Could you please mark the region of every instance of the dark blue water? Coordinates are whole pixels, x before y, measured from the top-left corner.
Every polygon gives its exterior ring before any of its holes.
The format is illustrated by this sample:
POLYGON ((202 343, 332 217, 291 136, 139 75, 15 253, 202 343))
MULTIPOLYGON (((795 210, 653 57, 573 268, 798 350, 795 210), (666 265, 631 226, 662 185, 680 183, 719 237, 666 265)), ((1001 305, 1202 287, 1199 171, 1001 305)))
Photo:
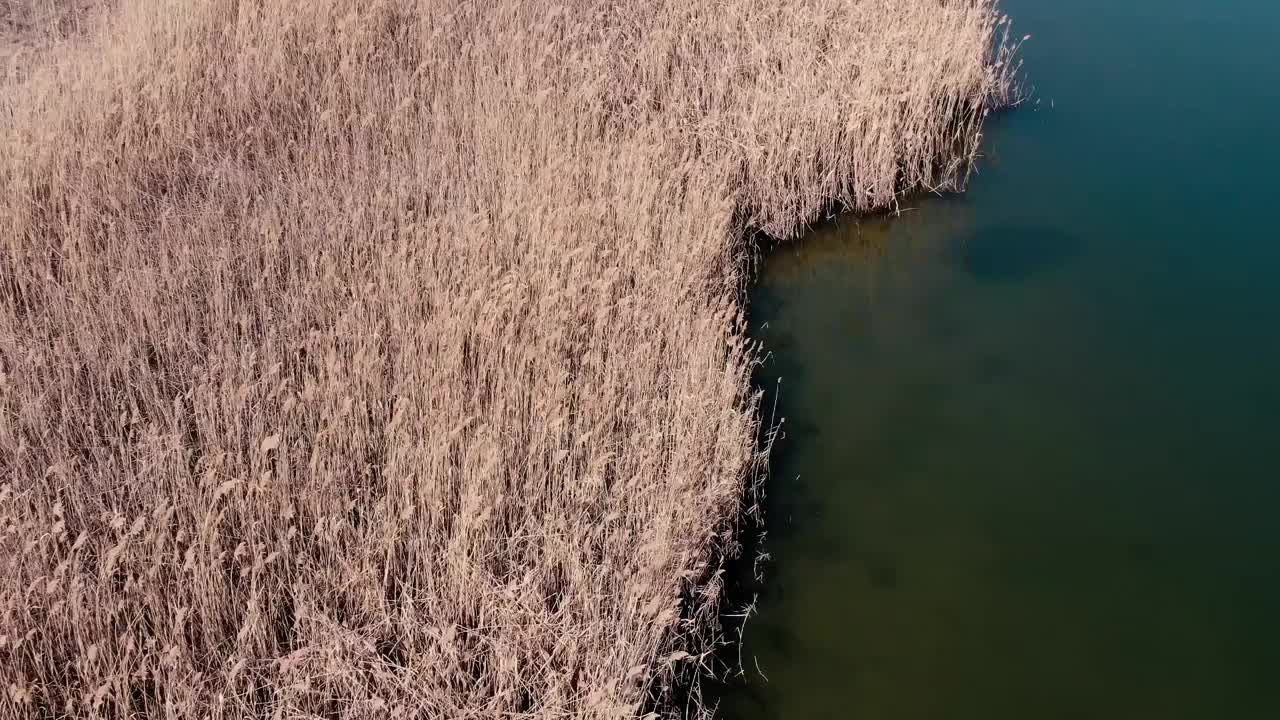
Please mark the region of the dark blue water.
POLYGON ((766 580, 745 585, 759 596, 760 614, 745 627, 744 675, 724 693, 720 715, 727 718, 862 718, 877 720, 1115 718, 1280 719, 1280 241, 1273 192, 1280 170, 1280 3, 1273 0, 1005 0, 1020 32, 1033 34, 1023 53, 1039 102, 999 117, 990 125, 980 174, 963 197, 926 200, 891 222, 840 220, 767 257, 751 302, 754 333, 772 353, 760 376, 785 423, 769 482, 766 580))

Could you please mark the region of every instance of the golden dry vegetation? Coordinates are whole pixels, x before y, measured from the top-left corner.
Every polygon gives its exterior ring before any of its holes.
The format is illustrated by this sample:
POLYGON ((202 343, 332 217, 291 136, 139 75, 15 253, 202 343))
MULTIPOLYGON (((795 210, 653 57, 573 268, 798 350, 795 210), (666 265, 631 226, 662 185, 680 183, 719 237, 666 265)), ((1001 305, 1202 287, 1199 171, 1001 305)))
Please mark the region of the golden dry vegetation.
POLYGON ((54 45, 78 34, 94 24, 96 15, 109 7, 91 0, 0 0, 0 85, 17 68, 29 62, 54 45))
POLYGON ((669 705, 673 688, 707 664, 736 526, 763 464, 750 370, 758 354, 741 333, 752 229, 791 238, 825 209, 889 207, 904 190, 957 188, 970 168, 987 108, 1009 97, 1011 44, 992 0, 570 0, 561 4, 514 0, 120 0, 90 28, 50 30, 27 61, 8 65, 0 96, 0 717, 313 718, 602 718, 703 712, 695 692, 687 708, 669 705))

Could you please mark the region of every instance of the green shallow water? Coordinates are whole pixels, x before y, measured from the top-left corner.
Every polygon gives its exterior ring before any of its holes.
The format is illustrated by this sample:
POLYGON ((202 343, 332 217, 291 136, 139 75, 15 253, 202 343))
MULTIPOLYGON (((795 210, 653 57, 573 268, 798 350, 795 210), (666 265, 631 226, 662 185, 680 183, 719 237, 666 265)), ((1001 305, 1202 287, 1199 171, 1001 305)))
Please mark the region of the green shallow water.
POLYGON ((1280 718, 1280 243, 1272 188, 1280 163, 1280 4, 1271 0, 1074 0, 1005 0, 1020 32, 1033 34, 1023 54, 1040 103, 1000 116, 989 126, 981 172, 963 197, 917 200, 910 211, 891 221, 836 220, 765 258, 752 298, 752 331, 771 353, 758 378, 785 422, 768 485, 765 580, 737 579, 739 599, 758 595, 759 614, 745 627, 744 675, 719 691, 721 718, 1015 719, 1094 718, 1280 718))

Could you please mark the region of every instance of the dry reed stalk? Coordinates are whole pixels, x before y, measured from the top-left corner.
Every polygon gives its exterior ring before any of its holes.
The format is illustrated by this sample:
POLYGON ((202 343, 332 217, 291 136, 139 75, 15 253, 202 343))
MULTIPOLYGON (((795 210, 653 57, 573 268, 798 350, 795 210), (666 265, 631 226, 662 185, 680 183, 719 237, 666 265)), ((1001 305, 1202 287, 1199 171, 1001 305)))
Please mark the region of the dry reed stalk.
POLYGON ((732 554, 744 490, 758 475, 756 394, 748 382, 756 351, 741 334, 748 227, 791 237, 833 203, 859 211, 891 205, 903 190, 958 188, 977 149, 983 115, 1010 92, 1008 27, 990 0, 686 0, 643 3, 385 0, 120 0, 101 27, 45 53, 0 84, 0 712, 1 717, 528 717, 623 717, 663 706, 675 679, 712 646, 724 560, 732 554))

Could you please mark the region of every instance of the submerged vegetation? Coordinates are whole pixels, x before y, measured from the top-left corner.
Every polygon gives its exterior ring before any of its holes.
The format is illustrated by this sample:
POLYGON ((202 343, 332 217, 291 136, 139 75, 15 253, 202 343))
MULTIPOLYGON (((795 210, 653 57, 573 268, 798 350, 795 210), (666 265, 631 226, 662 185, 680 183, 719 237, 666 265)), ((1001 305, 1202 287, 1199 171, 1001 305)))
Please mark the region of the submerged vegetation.
POLYGON ((976 151, 983 116, 1012 92, 1008 26, 990 0, 755 0, 647 2, 121 0, 10 69, 0 90, 0 674, 0 717, 616 717, 663 709, 678 675, 697 672, 715 639, 723 561, 735 552, 735 525, 762 466, 750 369, 757 356, 740 332, 749 229, 789 238, 834 204, 863 211, 892 205, 902 190, 958 188, 976 151))

